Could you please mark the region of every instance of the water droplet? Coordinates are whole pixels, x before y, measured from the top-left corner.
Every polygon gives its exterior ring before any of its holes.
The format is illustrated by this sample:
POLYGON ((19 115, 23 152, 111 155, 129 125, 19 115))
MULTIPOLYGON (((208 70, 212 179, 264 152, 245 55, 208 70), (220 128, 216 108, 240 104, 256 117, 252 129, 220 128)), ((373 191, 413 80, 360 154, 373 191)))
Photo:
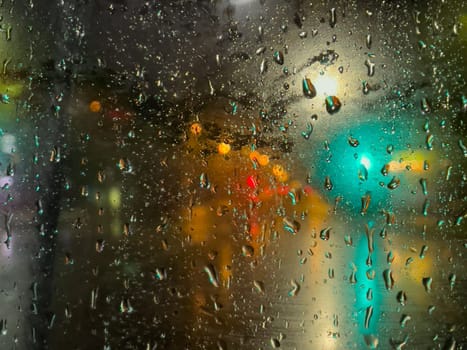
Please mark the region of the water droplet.
POLYGON ((341 103, 339 99, 335 96, 327 96, 325 100, 326 104, 326 109, 329 114, 333 114, 339 111, 341 107, 341 103))
POLYGON ((204 267, 204 271, 205 271, 208 277, 209 281, 214 287, 218 288, 219 286, 218 276, 216 271, 213 265, 211 264, 209 264, 204 267))
POLYGON ((13 163, 9 163, 7 167, 6 174, 6 175, 11 177, 15 175, 15 167, 13 163))
MULTIPOLYGON (((157 267, 153 273, 154 278, 159 281, 162 281, 167 279, 167 271, 166 269, 162 267, 157 267)), ((206 271, 206 268, 205 269, 206 271)), ((208 274, 209 276, 209 273, 208 274)))
POLYGON ((386 239, 387 235, 387 228, 385 227, 383 227, 380 232, 380 236, 382 239, 386 239))
POLYGON ((428 134, 426 138, 426 145, 427 149, 431 151, 433 148, 433 144, 434 138, 433 134, 428 134))
POLYGON ((368 301, 374 300, 373 299, 373 292, 371 288, 369 288, 366 294, 366 297, 368 301))
POLYGON ((301 39, 305 39, 307 36, 307 31, 301 31, 299 32, 299 36, 301 39))
POLYGON ((331 28, 334 28, 335 24, 336 26, 337 19, 336 14, 336 10, 335 8, 331 8, 330 13, 330 21, 329 21, 331 28))
POLYGON ((266 51, 266 47, 264 46, 260 47, 255 51, 256 56, 257 55, 260 55, 266 51))
POLYGON ((391 290, 393 288, 394 284, 394 280, 392 272, 390 269, 387 269, 383 271, 383 277, 385 284, 385 286, 387 290, 391 290))
POLYGON ((37 211, 38 215, 43 215, 44 211, 42 201, 40 198, 37 202, 37 211))
POLYGON ((0 331, 1 335, 7 335, 8 331, 7 326, 7 319, 4 319, 0 320, 0 331))
POLYGON ((395 257, 392 251, 390 251, 387 256, 387 262, 388 264, 392 264, 395 258, 395 257))
POLYGON ((69 319, 72 317, 72 313, 71 313, 69 304, 66 304, 65 309, 65 316, 68 320, 69 319))
MULTIPOLYGON (((369 207, 371 201, 371 197, 370 193, 367 193, 366 195, 361 198, 361 212, 360 212, 362 216, 366 214, 369 207)), ((367 176, 365 179, 366 180, 367 176)))
POLYGON ((370 254, 374 251, 374 243, 373 239, 374 233, 374 229, 372 228, 370 229, 368 225, 365 225, 365 229, 367 238, 368 246, 368 250, 370 254))
POLYGON ((264 33, 264 30, 262 26, 260 24, 258 27, 258 32, 259 38, 263 38, 262 37, 264 33))
POLYGON ((206 173, 203 173, 200 175, 199 184, 201 188, 210 189, 211 185, 209 181, 208 176, 206 173))
POLYGON ((422 282, 424 286, 426 292, 429 293, 431 292, 432 288, 432 278, 430 277, 426 277, 422 279, 422 282))
POLYGON ((425 254, 428 250, 428 246, 424 245, 423 245, 421 249, 420 255, 420 259, 424 259, 425 255, 425 254))
POLYGON ((354 148, 359 146, 359 142, 358 139, 354 138, 351 136, 348 137, 348 142, 350 146, 354 147, 354 148))
MULTIPOLYGON (((445 341, 444 345, 443 350, 456 350, 456 347, 457 343, 455 339, 451 336, 445 341)), ((461 347, 462 349, 462 344, 461 347)))
POLYGON ((132 235, 132 230, 129 223, 124 223, 123 226, 123 234, 126 236, 128 236, 132 235))
POLYGON ((253 284, 255 288, 260 294, 264 294, 265 293, 265 289, 264 284, 262 281, 255 280, 254 279, 253 284))
POLYGON ((324 188, 329 191, 331 191, 333 189, 333 185, 331 180, 329 176, 326 176, 325 179, 324 184, 324 188))
POLYGON ((365 95, 369 94, 370 90, 370 86, 368 82, 366 81, 362 81, 362 91, 364 95, 365 95))
POLYGON ((387 187, 392 190, 396 189, 400 184, 400 180, 395 175, 389 183, 388 183, 387 187))
POLYGON ((100 239, 96 241, 96 252, 101 253, 102 253, 104 249, 105 241, 102 239, 100 239))
POLYGON ((376 276, 376 271, 372 268, 371 268, 366 271, 366 276, 368 280, 373 280, 376 276))
POLYGON ((300 223, 290 217, 284 217, 283 220, 283 229, 290 233, 295 234, 300 230, 300 223))
POLYGON ((351 246, 353 245, 353 241, 351 236, 349 235, 345 235, 344 237, 344 241, 346 245, 347 246, 351 246))
POLYGON ((298 294, 300 290, 300 286, 295 280, 291 280, 290 283, 292 285, 292 289, 288 292, 288 294, 290 297, 294 297, 298 294))
POLYGON ((127 298, 123 298, 120 304, 120 312, 123 313, 132 313, 134 310, 130 303, 130 300, 127 298))
POLYGON ((366 39, 366 46, 369 50, 370 48, 371 50, 372 40, 371 34, 367 34, 366 39))
POLYGON ((309 78, 304 78, 302 84, 303 91, 304 95, 308 98, 312 98, 316 96, 316 90, 314 86, 309 78))
POLYGON ((242 254, 246 257, 252 257, 254 254, 254 248, 250 245, 243 245, 242 248, 242 254))
POLYGON ((367 330, 368 329, 371 321, 371 318, 373 314, 373 305, 372 307, 371 305, 367 307, 365 314, 364 326, 367 330))
POLYGON ((449 275, 450 290, 452 291, 455 285, 456 281, 456 274, 453 273, 449 275))
POLYGON ((366 334, 368 335, 364 335, 364 340, 366 345, 368 349, 377 349, 379 342, 377 336, 370 334, 366 334))
MULTIPOLYGON (((358 177, 360 181, 364 181, 368 180, 368 171, 367 167, 364 164, 360 164, 358 168, 358 177)), ((368 197, 370 197, 369 195, 368 197)))
POLYGON ((350 284, 355 285, 357 283, 356 272, 357 271, 353 270, 350 275, 349 278, 349 280, 350 284))
POLYGON ((296 12, 293 19, 295 24, 296 24, 298 28, 302 28, 303 24, 301 16, 296 12))
POLYGON ((431 107, 429 101, 428 102, 427 98, 423 97, 421 100, 420 105, 422 113, 425 114, 429 113, 431 111, 431 107))
POLYGON ((320 237, 321 239, 326 241, 329 240, 330 236, 331 229, 333 229, 330 227, 329 227, 322 229, 320 232, 320 237))
POLYGON ((459 139, 458 144, 463 153, 464 157, 467 157, 467 147, 464 145, 462 140, 460 140, 459 139))
POLYGON ((261 61, 260 68, 260 74, 262 74, 266 73, 266 72, 268 68, 267 61, 268 60, 264 59, 261 61))
POLYGON ((311 123, 308 122, 307 124, 307 128, 305 132, 304 130, 301 134, 304 138, 304 139, 308 140, 310 137, 313 131, 313 127, 311 123))
POLYGON ((367 75, 371 77, 372 76, 374 76, 375 72, 375 65, 374 63, 369 60, 371 59, 366 59, 365 61, 365 65, 367 68, 367 75))
POLYGON ((404 328, 406 326, 407 322, 411 320, 411 316, 407 315, 408 314, 403 314, 401 318, 400 323, 401 328, 404 328))
POLYGON ((272 348, 278 348, 282 345, 281 344, 279 340, 275 338, 271 338, 270 341, 272 348))
POLYGON ((425 178, 421 178, 420 180, 420 184, 422 188, 423 194, 426 196, 428 194, 427 189, 427 179, 425 178))
POLYGON ((430 205, 430 201, 427 199, 425 199, 422 209, 422 215, 426 217, 427 215, 428 217, 428 209, 430 205))
POLYGON ((450 180, 450 178, 452 171, 452 166, 448 166, 446 171, 446 175, 445 180, 448 181, 450 180))
POLYGON ((387 176, 389 171, 390 166, 388 165, 390 164, 386 164, 382 167, 381 172, 381 173, 383 176, 387 176))
POLYGON ((277 64, 282 65, 284 64, 284 53, 283 55, 282 51, 275 51, 273 55, 274 60, 277 64))
POLYGON ((407 297, 405 292, 403 291, 399 291, 396 297, 398 302, 403 306, 405 306, 407 301, 407 297))

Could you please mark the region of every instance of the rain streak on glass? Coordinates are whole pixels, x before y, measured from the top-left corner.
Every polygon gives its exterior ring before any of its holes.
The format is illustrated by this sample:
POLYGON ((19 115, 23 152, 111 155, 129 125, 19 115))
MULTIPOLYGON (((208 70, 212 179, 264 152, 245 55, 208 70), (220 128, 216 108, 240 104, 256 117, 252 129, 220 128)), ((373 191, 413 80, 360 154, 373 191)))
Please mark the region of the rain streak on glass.
POLYGON ((170 1, 69 1, 19 0, 0 2, 1 79, 0 84, 0 262, 0 350, 73 349, 434 349, 462 349, 466 343, 466 238, 467 94, 466 90, 467 4, 461 0, 363 2, 359 1, 321 2, 266 0, 170 1))

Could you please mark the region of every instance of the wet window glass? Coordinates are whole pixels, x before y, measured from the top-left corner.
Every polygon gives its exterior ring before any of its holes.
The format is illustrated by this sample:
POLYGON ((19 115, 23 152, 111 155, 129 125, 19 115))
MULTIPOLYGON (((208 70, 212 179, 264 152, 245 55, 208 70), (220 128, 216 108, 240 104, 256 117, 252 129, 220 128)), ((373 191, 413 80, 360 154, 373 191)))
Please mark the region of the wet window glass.
POLYGON ((83 0, 0 0, 0 264, 0 349, 145 349, 466 349, 466 280, 463 271, 467 263, 466 215, 467 99, 466 80, 467 6, 462 0, 414 1, 326 1, 232 0, 191 1, 83 0))

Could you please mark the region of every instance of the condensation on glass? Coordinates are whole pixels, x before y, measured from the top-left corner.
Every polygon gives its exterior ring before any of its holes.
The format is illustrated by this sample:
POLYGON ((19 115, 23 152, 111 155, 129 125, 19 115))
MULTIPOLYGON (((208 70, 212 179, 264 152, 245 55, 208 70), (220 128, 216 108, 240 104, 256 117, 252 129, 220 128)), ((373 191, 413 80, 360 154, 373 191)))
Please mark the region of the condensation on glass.
POLYGON ((210 1, 62 0, 0 0, 0 202, 2 215, 0 257, 0 349, 373 349, 462 349, 466 347, 466 208, 467 106, 466 75, 467 9, 464 1, 342 1, 214 0, 210 1))

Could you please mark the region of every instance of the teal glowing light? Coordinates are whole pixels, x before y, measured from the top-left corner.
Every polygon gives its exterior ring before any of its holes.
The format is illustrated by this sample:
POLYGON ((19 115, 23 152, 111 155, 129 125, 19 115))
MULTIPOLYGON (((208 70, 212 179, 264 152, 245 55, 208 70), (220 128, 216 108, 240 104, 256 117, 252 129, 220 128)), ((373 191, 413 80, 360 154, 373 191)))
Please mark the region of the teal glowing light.
POLYGON ((363 165, 368 171, 371 167, 371 162, 369 158, 367 156, 363 155, 360 160, 360 164, 363 165))
POLYGON ((312 178, 311 185, 320 190, 332 200, 340 196, 345 198, 345 209, 360 215, 362 202, 362 198, 371 193, 371 203, 368 209, 368 214, 391 206, 391 192, 380 183, 388 183, 388 179, 381 171, 384 165, 392 161, 394 156, 387 151, 387 146, 391 145, 397 149, 405 149, 407 142, 416 142, 416 134, 410 132, 411 127, 399 128, 394 133, 390 123, 373 120, 356 124, 350 129, 336 129, 334 133, 330 132, 327 140, 329 147, 320 147, 316 152, 311 154, 309 161, 310 170, 316 172, 312 178), (332 190, 327 190, 325 180, 328 176, 333 185, 332 190), (349 144, 349 135, 356 140, 355 144, 349 144))

